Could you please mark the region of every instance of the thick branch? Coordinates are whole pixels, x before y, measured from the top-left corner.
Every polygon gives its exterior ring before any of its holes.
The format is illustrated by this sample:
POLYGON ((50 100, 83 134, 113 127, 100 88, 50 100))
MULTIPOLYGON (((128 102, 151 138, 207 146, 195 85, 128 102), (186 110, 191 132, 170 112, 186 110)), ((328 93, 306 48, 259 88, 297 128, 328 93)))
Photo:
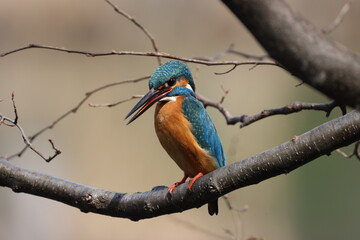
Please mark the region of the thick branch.
POLYGON ((331 98, 353 107, 360 107, 360 56, 350 51, 331 40, 327 36, 316 29, 298 14, 294 12, 281 0, 222 0, 231 10, 245 25, 269 54, 273 58, 291 73, 299 78, 306 83, 325 94, 331 98))
POLYGON ((11 188, 16 192, 22 192, 53 199, 78 208, 84 212, 93 212, 118 217, 128 218, 132 220, 138 220, 183 211, 191 208, 198 207, 214 199, 239 188, 258 183, 269 178, 291 171, 325 154, 329 154, 336 149, 347 145, 360 139, 360 112, 354 111, 346 115, 319 126, 300 136, 264 152, 221 168, 199 179, 194 185, 191 192, 188 192, 184 184, 175 189, 173 193, 169 195, 166 187, 158 187, 149 192, 137 193, 118 193, 90 187, 24 169, 14 165, 4 159, 0 159, 0 185, 11 188))

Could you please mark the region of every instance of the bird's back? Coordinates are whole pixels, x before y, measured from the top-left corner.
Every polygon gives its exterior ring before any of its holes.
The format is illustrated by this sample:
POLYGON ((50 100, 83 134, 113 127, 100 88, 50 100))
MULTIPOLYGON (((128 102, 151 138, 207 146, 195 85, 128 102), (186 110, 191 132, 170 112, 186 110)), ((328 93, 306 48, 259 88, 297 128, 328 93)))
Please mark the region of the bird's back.
POLYGON ((214 125, 208 114, 205 109, 202 103, 197 100, 193 95, 188 95, 184 100, 182 104, 183 113, 192 126, 192 131, 199 145, 204 149, 209 152, 212 157, 216 160, 218 167, 222 167, 225 166, 226 161, 221 142, 214 125))

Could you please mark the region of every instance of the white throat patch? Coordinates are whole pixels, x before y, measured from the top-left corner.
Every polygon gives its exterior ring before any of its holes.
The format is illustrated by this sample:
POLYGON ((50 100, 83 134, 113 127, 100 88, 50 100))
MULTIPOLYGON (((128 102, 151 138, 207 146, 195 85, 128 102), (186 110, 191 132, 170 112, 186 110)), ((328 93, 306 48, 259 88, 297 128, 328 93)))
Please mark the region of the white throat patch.
POLYGON ((173 96, 171 97, 165 97, 160 100, 161 101, 172 102, 176 102, 178 96, 173 96))
POLYGON ((194 91, 189 83, 188 85, 187 83, 186 88, 187 88, 191 90, 192 91, 194 91))
MULTIPOLYGON (((165 97, 160 100, 161 101, 172 102, 176 102, 176 101, 179 96, 173 96, 169 97, 165 97)), ((190 90, 193 91, 193 90, 190 84, 187 84, 185 87, 190 90)))

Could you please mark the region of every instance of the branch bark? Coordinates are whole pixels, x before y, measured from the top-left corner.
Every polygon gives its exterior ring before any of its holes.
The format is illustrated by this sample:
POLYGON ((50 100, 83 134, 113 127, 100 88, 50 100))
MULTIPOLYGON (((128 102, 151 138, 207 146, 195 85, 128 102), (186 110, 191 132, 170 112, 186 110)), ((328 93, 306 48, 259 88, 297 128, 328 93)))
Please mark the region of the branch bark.
POLYGON ((333 41, 326 35, 316 29, 300 15, 292 11, 288 5, 282 0, 221 0, 250 31, 269 54, 274 59, 287 69, 291 73, 306 83, 340 103, 344 103, 355 108, 360 108, 360 56, 337 43, 333 41))
POLYGON ((226 166, 208 174, 196 181, 191 191, 187 191, 187 184, 183 184, 174 190, 171 196, 167 191, 167 186, 157 187, 148 192, 136 193, 120 193, 94 188, 25 169, 15 165, 4 159, 0 159, 0 186, 11 188, 15 192, 22 192, 55 200, 77 208, 84 212, 92 212, 117 217, 127 218, 135 221, 139 220, 182 211, 203 205, 225 194, 242 187, 248 186, 293 170, 323 155, 329 154, 336 149, 360 140, 360 112, 354 111, 343 116, 319 126, 291 140, 264 152, 226 166))

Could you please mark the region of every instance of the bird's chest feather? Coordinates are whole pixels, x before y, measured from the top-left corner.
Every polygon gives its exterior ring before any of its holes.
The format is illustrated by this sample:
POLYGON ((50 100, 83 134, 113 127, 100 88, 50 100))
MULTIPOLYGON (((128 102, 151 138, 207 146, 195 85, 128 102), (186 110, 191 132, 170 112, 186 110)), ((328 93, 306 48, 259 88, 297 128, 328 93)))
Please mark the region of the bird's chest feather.
POLYGON ((205 174, 212 171, 217 168, 217 166, 213 158, 208 153, 208 152, 201 148, 197 142, 192 132, 192 127, 190 123, 183 114, 182 108, 183 96, 178 96, 175 101, 165 102, 159 102, 156 107, 155 114, 155 127, 157 135, 163 147, 171 157, 183 171, 191 177, 195 176, 197 173, 201 172, 205 174))

